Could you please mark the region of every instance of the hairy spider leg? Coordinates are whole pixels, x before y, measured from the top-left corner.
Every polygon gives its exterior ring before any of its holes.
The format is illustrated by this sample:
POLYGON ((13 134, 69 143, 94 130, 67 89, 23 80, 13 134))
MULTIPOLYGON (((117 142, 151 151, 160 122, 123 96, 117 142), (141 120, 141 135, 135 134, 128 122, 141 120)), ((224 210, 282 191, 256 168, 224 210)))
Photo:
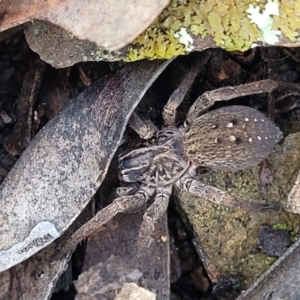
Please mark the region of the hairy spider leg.
POLYGON ((182 102, 184 98, 194 81, 202 66, 206 64, 209 59, 211 55, 211 51, 204 51, 201 56, 197 61, 191 68, 184 76, 177 89, 173 92, 164 108, 162 113, 165 126, 176 126, 176 111, 179 106, 182 102))
POLYGON ((139 254, 140 253, 145 250, 149 245, 151 235, 155 228, 155 225, 160 218, 166 213, 168 207, 169 201, 170 196, 172 191, 172 185, 168 185, 161 188, 158 188, 155 197, 154 201, 150 207, 148 208, 143 217, 143 221, 140 230, 138 242, 137 246, 139 254))
POLYGON ((246 201, 242 201, 217 188, 207 185, 197 180, 190 175, 186 174, 175 183, 177 187, 185 191, 193 194, 206 200, 219 205, 223 205, 234 208, 240 210, 256 212, 261 212, 267 210, 280 210, 281 208, 280 204, 276 203, 266 204, 259 203, 246 201))
POLYGON ((122 213, 133 211, 144 206, 149 199, 148 193, 140 189, 133 195, 128 195, 116 198, 112 203, 101 210, 90 220, 80 227, 66 242, 59 251, 58 250, 59 255, 66 253, 76 248, 77 244, 81 242, 83 239, 96 232, 101 228, 101 226, 107 223, 114 218, 117 214, 122 213))
MULTIPOLYGON (((211 51, 204 51, 201 57, 191 68, 184 76, 176 90, 172 94, 169 99, 166 105, 164 106, 162 115, 163 117, 165 127, 176 125, 176 111, 179 106, 182 102, 184 98, 194 81, 202 66, 206 64, 209 59, 211 55, 211 51)), ((143 139, 148 139, 152 137, 158 130, 156 126, 152 122, 150 119, 142 120, 135 111, 131 117, 129 122, 129 126, 143 139)))
POLYGON ((133 112, 129 121, 129 123, 128 125, 143 139, 150 139, 158 130, 158 128, 156 126, 150 119, 144 120, 141 119, 136 112, 133 112))

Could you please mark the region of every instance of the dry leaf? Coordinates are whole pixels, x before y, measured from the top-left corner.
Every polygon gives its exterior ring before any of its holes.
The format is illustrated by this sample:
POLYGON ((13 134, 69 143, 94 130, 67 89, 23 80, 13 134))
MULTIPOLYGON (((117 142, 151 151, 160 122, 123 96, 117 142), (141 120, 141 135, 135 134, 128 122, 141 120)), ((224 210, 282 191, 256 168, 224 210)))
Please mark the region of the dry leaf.
POLYGON ((101 184, 107 172, 111 160, 120 143, 124 131, 131 114, 149 87, 169 62, 154 62, 144 61, 137 64, 129 64, 97 82, 91 85, 84 91, 62 111, 42 128, 23 153, 5 179, 0 190, 0 198, 4 204, 0 209, 0 271, 3 271, 25 260, 57 239, 71 224, 86 206, 101 184))
POLYGON ((112 50, 120 48, 124 46, 130 42, 147 28, 167 5, 169 0, 161 0, 151 1, 145 0, 136 2, 132 0, 117 0, 103 1, 91 0, 87 2, 79 0, 64 0, 66 1, 54 0, 43 1, 35 0, 17 0, 5 0, 0 2, 0 12, 2 19, 0 26, 0 31, 28 22, 34 19, 44 20, 62 27, 78 38, 90 40, 107 49, 112 50))

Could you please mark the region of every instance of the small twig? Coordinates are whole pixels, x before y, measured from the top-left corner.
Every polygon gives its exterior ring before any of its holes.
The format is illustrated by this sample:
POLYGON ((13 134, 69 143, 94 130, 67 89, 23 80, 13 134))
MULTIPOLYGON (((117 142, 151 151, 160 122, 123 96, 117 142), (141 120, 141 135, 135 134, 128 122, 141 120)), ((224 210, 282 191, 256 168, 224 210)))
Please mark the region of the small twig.
POLYGON ((17 116, 17 121, 14 128, 13 135, 12 143, 9 147, 9 152, 14 155, 20 155, 23 150, 25 149, 32 139, 32 135, 31 131, 32 127, 33 109, 36 99, 38 93, 40 88, 41 81, 45 68, 45 63, 38 58, 35 58, 31 63, 28 71, 25 77, 22 87, 20 95, 18 99, 17 116))

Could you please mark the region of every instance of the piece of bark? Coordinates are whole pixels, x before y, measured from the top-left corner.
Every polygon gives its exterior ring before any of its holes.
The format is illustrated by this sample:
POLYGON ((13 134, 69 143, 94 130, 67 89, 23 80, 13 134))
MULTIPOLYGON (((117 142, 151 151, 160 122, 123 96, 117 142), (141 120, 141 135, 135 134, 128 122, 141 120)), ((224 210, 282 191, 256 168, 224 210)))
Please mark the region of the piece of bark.
POLYGON ((127 65, 90 86, 44 127, 40 131, 21 156, 0 187, 0 198, 1 202, 0 215, 0 271, 3 271, 23 261, 51 243, 65 231, 81 212, 98 189, 106 174, 111 160, 119 145, 131 114, 151 84, 169 63, 160 61, 154 62, 143 61, 136 64, 127 65))
POLYGON ((300 288, 299 290, 300 282, 300 239, 297 240, 287 251, 284 255, 275 262, 270 268, 270 269, 263 274, 244 292, 235 300, 280 300, 284 299, 293 300, 300 299, 300 288))
POLYGON ((29 69, 25 76, 22 87, 20 95, 17 101, 17 121, 14 127, 13 135, 11 141, 10 145, 7 147, 10 153, 15 156, 17 155, 19 156, 22 152, 29 144, 32 138, 33 110, 40 87, 43 76, 45 70, 46 64, 37 57, 35 57, 30 63, 29 69))
POLYGON ((139 230, 144 211, 136 213, 120 215, 116 216, 113 220, 103 227, 103 231, 96 235, 89 238, 87 242, 87 249, 82 273, 75 284, 78 293, 75 300, 100 300, 104 299, 111 300, 115 298, 115 293, 122 288, 123 284, 133 282, 137 283, 141 286, 155 293, 157 300, 166 300, 170 298, 170 257, 167 218, 166 214, 156 225, 156 229, 153 235, 153 240, 149 248, 138 256, 137 247, 137 239, 139 235, 139 230))

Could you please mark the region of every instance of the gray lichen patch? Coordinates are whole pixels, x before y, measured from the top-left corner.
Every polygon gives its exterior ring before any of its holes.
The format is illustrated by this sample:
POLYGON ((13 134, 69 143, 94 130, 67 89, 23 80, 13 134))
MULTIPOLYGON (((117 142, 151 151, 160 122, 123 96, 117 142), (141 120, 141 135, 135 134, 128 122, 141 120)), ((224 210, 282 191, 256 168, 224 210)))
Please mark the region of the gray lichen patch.
MULTIPOLYGON (((187 193, 179 192, 177 203, 185 220, 191 227, 196 237, 209 256, 223 274, 229 277, 234 277, 240 281, 242 288, 249 286, 257 277, 265 271, 275 259, 255 250, 257 243, 257 237, 260 226, 265 225, 275 225, 283 222, 292 235, 299 235, 300 220, 298 215, 284 211, 279 212, 269 211, 261 213, 248 213, 213 204, 187 193)), ((280 202, 284 207, 287 197, 300 168, 300 133, 289 135, 281 145, 277 145, 274 151, 269 157, 268 162, 272 170, 273 183, 266 187, 268 194, 264 197, 261 192, 260 175, 260 166, 254 168, 234 173, 218 172, 210 170, 206 173, 198 176, 201 181, 227 191, 241 199, 252 199, 261 203, 280 202)))

